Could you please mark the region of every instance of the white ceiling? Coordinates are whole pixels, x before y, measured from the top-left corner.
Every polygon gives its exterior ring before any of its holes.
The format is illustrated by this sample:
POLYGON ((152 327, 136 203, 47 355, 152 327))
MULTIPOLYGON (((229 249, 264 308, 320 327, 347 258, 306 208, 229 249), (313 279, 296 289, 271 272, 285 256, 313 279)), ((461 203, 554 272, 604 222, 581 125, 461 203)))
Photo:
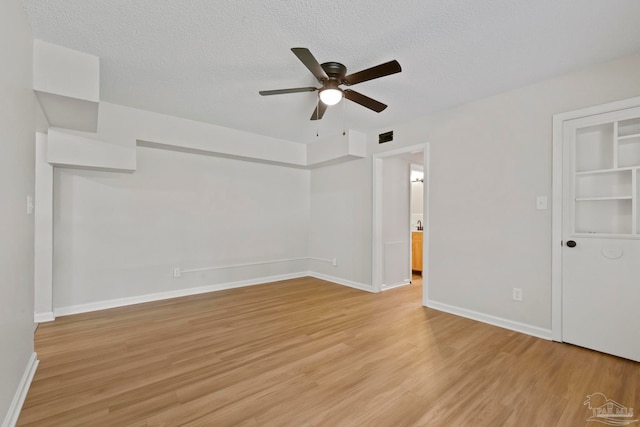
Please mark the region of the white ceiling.
POLYGON ((328 1, 324 0, 23 0, 37 38, 101 57, 101 100, 303 143, 341 132, 344 127, 361 130, 381 129, 422 115, 521 86, 576 69, 640 51, 640 1, 636 0, 378 0, 328 1), (308 47, 319 62, 336 61, 346 64, 349 74, 396 58, 404 70, 400 73, 351 87, 390 106, 379 115, 351 102, 330 107, 321 122, 309 121, 316 102, 316 92, 261 97, 257 91, 319 85, 290 49, 294 47, 308 47))

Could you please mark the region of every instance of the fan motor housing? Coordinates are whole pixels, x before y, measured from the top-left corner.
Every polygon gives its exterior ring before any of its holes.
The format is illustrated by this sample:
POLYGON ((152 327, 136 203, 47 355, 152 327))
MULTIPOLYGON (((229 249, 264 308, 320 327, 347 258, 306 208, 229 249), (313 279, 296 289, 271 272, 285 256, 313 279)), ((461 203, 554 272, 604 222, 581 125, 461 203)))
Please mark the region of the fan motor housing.
POLYGON ((347 68, 343 64, 336 62, 327 62, 320 65, 328 76, 332 79, 342 80, 346 76, 347 68))

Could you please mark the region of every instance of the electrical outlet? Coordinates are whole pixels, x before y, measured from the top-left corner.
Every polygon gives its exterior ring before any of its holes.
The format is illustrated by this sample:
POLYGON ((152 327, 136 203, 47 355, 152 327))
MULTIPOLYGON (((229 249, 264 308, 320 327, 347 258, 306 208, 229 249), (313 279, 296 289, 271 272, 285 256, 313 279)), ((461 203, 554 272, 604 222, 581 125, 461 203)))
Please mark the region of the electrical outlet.
POLYGON ((173 276, 174 278, 178 278, 181 277, 181 271, 180 267, 174 267, 173 270, 173 276))
POLYGON ((512 297, 514 301, 518 301, 521 302, 523 294, 522 293, 522 289, 520 288, 513 288, 513 292, 512 297))
POLYGON ((333 266, 337 266, 337 259, 335 258, 332 259, 332 264, 333 266))

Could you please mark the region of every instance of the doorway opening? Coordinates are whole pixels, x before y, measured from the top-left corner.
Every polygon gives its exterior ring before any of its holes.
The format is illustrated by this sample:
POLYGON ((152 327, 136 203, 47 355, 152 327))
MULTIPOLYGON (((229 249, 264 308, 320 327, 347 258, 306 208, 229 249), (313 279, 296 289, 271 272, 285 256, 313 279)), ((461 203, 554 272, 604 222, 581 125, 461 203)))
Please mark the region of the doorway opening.
MULTIPOLYGON (((422 280, 423 264, 424 223, 424 167, 422 158, 412 158, 412 162, 410 166, 410 243, 411 255, 410 260, 411 278, 412 282, 418 279, 422 280)), ((413 155, 415 157, 422 157, 422 153, 420 152, 413 155)))
POLYGON ((421 265, 416 264, 422 274, 422 304, 426 305, 428 291, 429 203, 429 145, 425 143, 376 154, 373 158, 373 204, 372 275, 373 289, 378 292, 408 284, 412 282, 413 255, 422 260, 421 265), (417 197, 412 198, 411 169, 422 169, 421 200, 417 197), (413 242, 414 232, 419 233, 422 240, 413 242), (412 199, 414 204, 422 205, 421 215, 417 207, 412 208, 412 199))

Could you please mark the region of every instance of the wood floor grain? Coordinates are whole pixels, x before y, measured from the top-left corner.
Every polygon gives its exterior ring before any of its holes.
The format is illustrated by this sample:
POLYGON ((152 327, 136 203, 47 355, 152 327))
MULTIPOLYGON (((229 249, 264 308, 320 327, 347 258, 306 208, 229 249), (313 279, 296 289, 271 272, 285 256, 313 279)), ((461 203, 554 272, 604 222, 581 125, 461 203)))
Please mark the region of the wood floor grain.
POLYGON ((22 426, 402 426, 584 426, 592 412, 583 404, 587 395, 598 392, 640 413, 640 364, 569 345, 550 342, 422 307, 420 283, 374 295, 308 277, 275 283, 59 318, 54 322, 40 325, 36 334, 36 350, 41 361, 17 425, 22 426))

